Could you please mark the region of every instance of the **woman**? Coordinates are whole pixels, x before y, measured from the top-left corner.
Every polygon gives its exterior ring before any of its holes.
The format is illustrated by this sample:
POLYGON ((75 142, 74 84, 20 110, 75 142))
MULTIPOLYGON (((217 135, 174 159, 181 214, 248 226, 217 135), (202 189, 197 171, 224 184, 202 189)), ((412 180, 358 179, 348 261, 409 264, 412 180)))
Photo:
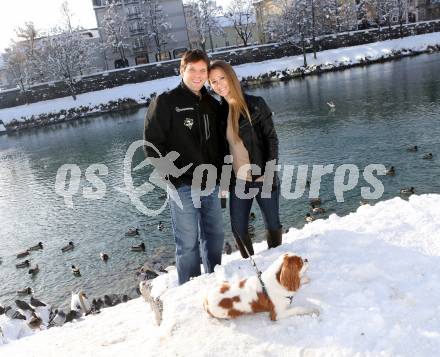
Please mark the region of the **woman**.
POLYGON ((267 247, 272 248, 281 244, 282 238, 282 228, 279 217, 279 187, 277 175, 267 174, 266 180, 273 180, 265 185, 270 189, 262 195, 266 164, 276 165, 278 160, 278 141, 272 118, 271 112, 264 100, 260 97, 244 94, 241 88, 240 83, 231 65, 224 61, 218 60, 210 64, 209 81, 212 88, 223 100, 225 111, 223 121, 223 132, 228 145, 229 153, 232 157, 233 174, 230 190, 230 214, 232 231, 243 258, 249 257, 242 243, 243 242, 250 254, 254 254, 251 240, 248 231, 249 216, 254 196, 260 206, 266 229, 267 247), (250 170, 248 165, 257 165, 260 170, 250 170))

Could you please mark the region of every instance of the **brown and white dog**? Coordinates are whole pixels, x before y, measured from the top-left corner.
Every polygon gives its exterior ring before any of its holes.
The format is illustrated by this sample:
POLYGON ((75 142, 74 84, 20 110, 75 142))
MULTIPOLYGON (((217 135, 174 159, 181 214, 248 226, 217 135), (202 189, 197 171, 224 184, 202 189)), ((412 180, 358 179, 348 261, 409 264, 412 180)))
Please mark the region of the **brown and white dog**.
POLYGON ((319 310, 302 307, 291 307, 292 296, 299 289, 301 285, 309 282, 309 280, 304 274, 308 266, 308 261, 298 256, 291 253, 286 253, 281 256, 273 263, 269 267, 262 275, 262 279, 268 294, 268 298, 263 291, 261 284, 256 276, 234 283, 224 282, 218 287, 208 292, 204 302, 204 307, 208 314, 215 318, 228 319, 237 317, 242 315, 263 312, 269 312, 271 320, 274 321, 288 316, 310 314, 314 313, 318 314, 319 310))

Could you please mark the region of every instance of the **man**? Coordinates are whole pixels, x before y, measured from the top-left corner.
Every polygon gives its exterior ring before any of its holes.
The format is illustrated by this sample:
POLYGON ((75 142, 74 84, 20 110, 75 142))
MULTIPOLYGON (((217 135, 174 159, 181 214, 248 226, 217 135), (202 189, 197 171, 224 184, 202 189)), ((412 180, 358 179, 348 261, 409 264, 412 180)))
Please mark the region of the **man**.
MULTIPOLYGON (((205 53, 199 50, 186 51, 181 60, 180 67, 181 83, 174 89, 159 95, 150 105, 145 119, 144 140, 154 144, 163 157, 173 156, 175 165, 180 168, 189 167, 184 173, 179 172, 179 177, 168 175, 169 182, 175 187, 180 200, 173 200, 173 193, 169 202, 176 249, 176 262, 179 284, 186 283, 191 277, 200 276, 200 249, 205 273, 213 273, 215 265, 220 264, 224 238, 220 200, 218 196, 218 185, 210 195, 200 197, 200 207, 194 204, 191 194, 195 192, 191 190, 194 169, 201 164, 213 164, 219 171, 222 160, 222 137, 220 129, 219 103, 208 94, 204 85, 208 77, 209 59, 205 53), (174 155, 167 156, 169 152, 174 155)), ((149 147, 145 147, 146 156, 157 157, 157 153, 149 147)), ((202 180, 202 187, 206 183, 202 180)))

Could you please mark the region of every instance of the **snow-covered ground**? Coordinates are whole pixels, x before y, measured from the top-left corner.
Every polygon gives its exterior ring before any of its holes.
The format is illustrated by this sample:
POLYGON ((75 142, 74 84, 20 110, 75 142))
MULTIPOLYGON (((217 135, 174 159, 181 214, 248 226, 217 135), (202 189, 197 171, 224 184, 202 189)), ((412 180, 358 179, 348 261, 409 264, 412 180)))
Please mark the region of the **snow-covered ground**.
MULTIPOLYGON (((110 101, 125 98, 131 98, 141 103, 153 93, 160 93, 177 85, 180 80, 178 76, 174 76, 135 84, 130 84, 108 89, 78 95, 76 102, 71 97, 67 97, 4 109, 0 109, 0 118, 6 124, 15 119, 26 118, 44 113, 56 113, 60 111, 81 106, 87 106, 91 108, 100 104, 104 104, 110 101)), ((390 40, 357 46, 327 50, 318 53, 318 57, 315 61, 312 55, 308 54, 308 65, 331 65, 335 66, 358 63, 366 58, 373 60, 391 55, 394 51, 411 50, 423 51, 429 46, 440 45, 440 32, 408 37, 402 39, 390 40)), ((257 77, 272 71, 295 70, 303 65, 303 55, 245 64, 234 67, 240 77, 257 77)))
POLYGON ((440 347, 440 195, 430 194, 420 196, 412 195, 408 201, 397 198, 370 206, 361 206, 356 212, 344 217, 334 216, 308 224, 301 230, 292 229, 284 237, 284 245, 267 251, 264 243, 257 244, 255 260, 260 268, 264 269, 283 252, 291 251, 309 259, 310 284, 304 285, 295 297, 294 303, 299 305, 312 304, 320 308, 320 316, 293 317, 272 323, 266 313, 221 321, 209 317, 201 307, 205 291, 224 279, 233 280, 255 274, 248 260, 240 259, 237 253, 224 257, 224 264, 212 274, 199 277, 180 287, 176 287, 176 276, 173 272, 159 277, 155 280, 153 292, 163 290, 164 312, 162 325, 156 327, 151 309, 141 298, 104 310, 100 314, 88 317, 81 321, 50 329, 9 343, 0 347, 0 356, 106 356, 228 356, 437 356, 440 347))

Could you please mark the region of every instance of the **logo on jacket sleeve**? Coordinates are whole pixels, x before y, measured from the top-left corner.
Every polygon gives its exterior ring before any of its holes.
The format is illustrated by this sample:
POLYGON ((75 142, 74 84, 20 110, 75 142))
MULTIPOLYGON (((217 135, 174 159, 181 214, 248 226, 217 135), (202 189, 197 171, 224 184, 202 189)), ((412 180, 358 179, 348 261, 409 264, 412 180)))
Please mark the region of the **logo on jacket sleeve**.
POLYGON ((194 123, 194 119, 190 118, 185 118, 184 123, 185 126, 191 130, 194 123))

